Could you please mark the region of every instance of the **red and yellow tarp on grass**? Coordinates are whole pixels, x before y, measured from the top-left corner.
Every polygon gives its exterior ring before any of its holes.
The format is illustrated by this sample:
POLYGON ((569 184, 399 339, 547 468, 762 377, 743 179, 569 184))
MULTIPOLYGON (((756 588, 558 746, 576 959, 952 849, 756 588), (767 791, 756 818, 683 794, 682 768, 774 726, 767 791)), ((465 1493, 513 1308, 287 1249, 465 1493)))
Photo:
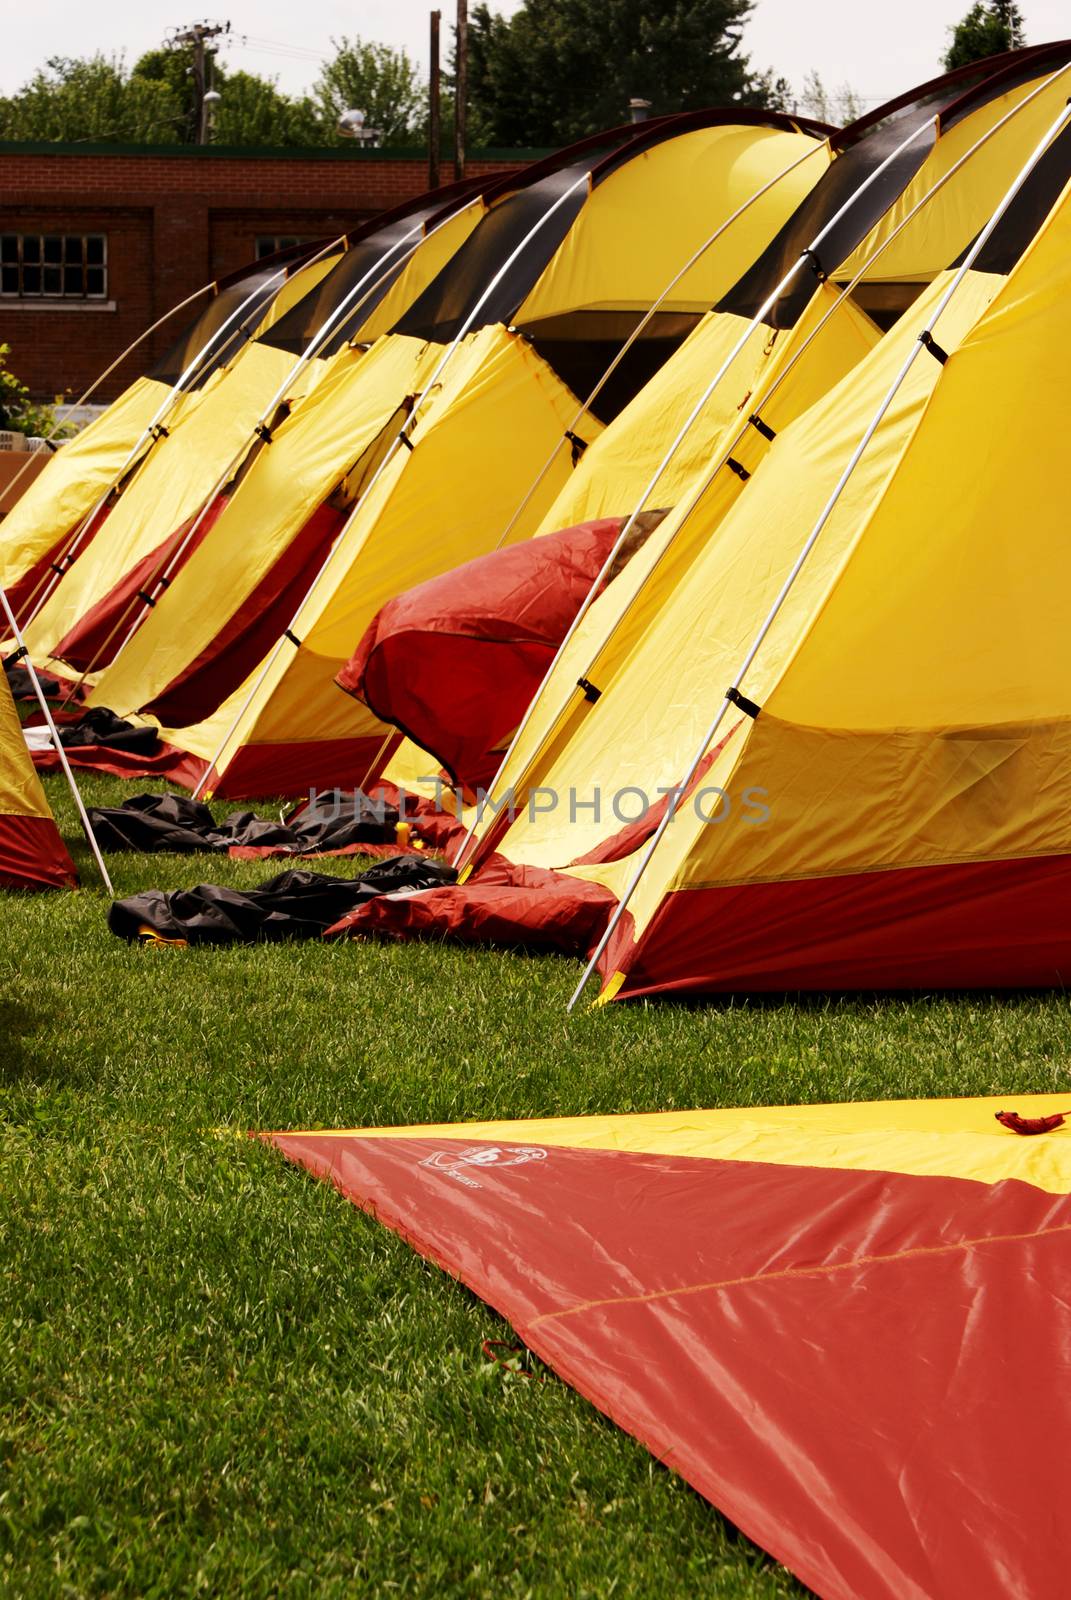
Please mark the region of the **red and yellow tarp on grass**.
POLYGON ((532 1350, 827 1600, 916 1600, 957 1596, 1050 1600, 1068 1587, 1064 1531, 1071 1490, 1068 1442, 1071 1403, 1071 1122, 1037 1137, 1017 1137, 994 1114, 1071 1112, 1071 1094, 577 1118, 267 1135, 278 1148, 370 1212, 505 1315, 532 1350))

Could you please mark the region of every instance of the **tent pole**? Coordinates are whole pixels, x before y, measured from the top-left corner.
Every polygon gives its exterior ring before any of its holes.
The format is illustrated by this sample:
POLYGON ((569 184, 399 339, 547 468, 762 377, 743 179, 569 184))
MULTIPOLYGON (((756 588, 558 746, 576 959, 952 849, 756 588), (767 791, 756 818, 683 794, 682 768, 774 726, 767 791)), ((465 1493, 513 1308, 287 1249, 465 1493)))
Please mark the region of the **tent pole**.
MULTIPOLYGON (((918 335, 845 466, 833 490, 797 556, 708 727, 677 792, 685 794, 758 653, 857 466, 921 351, 933 344, 933 330, 1006 211, 1052 143, 1071 119, 1071 102, 1067 104, 1043 136, 975 240, 918 335)), ((623 893, 566 1009, 571 1013, 614 934, 629 903, 671 821, 674 809, 672 804, 667 807, 623 893)))
MULTIPOLYGON (((923 123, 876 167, 823 226, 760 307, 704 390, 676 435, 623 527, 569 627, 513 736, 487 792, 488 797, 493 795, 542 694, 559 661, 576 633, 663 473, 727 372, 776 302, 811 258, 822 241, 859 198, 903 152, 939 120, 936 116, 923 123)), ((452 864, 459 867, 473 838, 478 821, 478 814, 473 820, 452 864)))
MULTIPOLYGON (((162 423, 197 372, 213 351, 231 340, 222 341, 223 332, 242 316, 246 309, 264 291, 262 285, 248 295, 197 353, 161 402, 151 420, 145 427, 106 489, 83 519, 60 559, 60 564, 66 563, 60 573, 53 573, 25 622, 25 626, 29 626, 49 599, 72 561, 88 529, 143 448, 148 445, 147 456, 161 437, 167 437, 162 423)), ((268 278, 269 286, 276 278, 283 280, 287 270, 284 266, 268 278)))
POLYGON ((239 725, 270 672, 287 639, 291 638, 301 613, 318 586, 365 501, 401 447, 412 448, 410 434, 417 417, 437 385, 443 371, 476 321, 480 311, 504 276, 553 214, 582 186, 590 182, 590 174, 586 169, 542 214, 488 281, 455 336, 442 355, 415 401, 399 432, 355 504, 285 629, 268 655, 228 729, 215 755, 193 791, 193 798, 200 797, 209 776, 216 768, 239 725))
POLYGON ((754 204, 798 167, 824 148, 827 141, 820 141, 766 182, 736 209, 698 248, 665 286, 609 363, 591 391, 570 420, 568 428, 556 442, 546 460, 510 519, 498 541, 496 550, 506 543, 514 527, 547 475, 571 432, 579 425, 620 364, 680 281, 729 228, 754 204))
POLYGON ((24 660, 39 704, 81 820, 86 837, 108 895, 114 896, 114 889, 65 750, 61 742, 53 716, 36 670, 28 651, 4 589, 0 587, 0 604, 17 647, 16 657, 24 660))

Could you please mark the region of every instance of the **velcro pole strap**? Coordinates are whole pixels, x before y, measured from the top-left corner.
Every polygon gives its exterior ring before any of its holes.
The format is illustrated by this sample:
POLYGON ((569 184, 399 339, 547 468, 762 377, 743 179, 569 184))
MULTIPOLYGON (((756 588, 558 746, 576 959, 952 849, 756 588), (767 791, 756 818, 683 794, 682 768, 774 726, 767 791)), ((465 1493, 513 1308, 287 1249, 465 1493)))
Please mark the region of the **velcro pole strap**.
POLYGON ((772 442, 776 437, 776 431, 772 428, 756 414, 753 414, 748 417, 748 423, 756 429, 762 437, 772 442))
POLYGON ((272 430, 262 422, 257 424, 253 431, 255 436, 259 438, 266 444, 271 444, 273 437, 272 430))
POLYGON ((415 449, 414 444, 407 432, 402 431, 398 436, 400 442, 411 452, 415 449))
POLYGON ((150 429, 151 437, 155 440, 170 437, 170 431, 162 424, 156 424, 150 429))
POLYGON ((148 607, 155 607, 156 603, 156 598, 143 589, 139 589, 136 593, 137 598, 140 598, 148 607))
POLYGON ((582 677, 577 680, 577 686, 583 691, 585 699, 594 704, 601 696, 602 691, 585 677, 582 677))
POLYGON ((736 687, 732 686, 725 692, 725 699, 736 706, 746 715, 753 719, 757 719, 762 709, 759 705, 742 694, 736 687))
POLYGON ((283 637, 291 642, 296 648, 301 649, 301 640, 288 628, 283 631, 283 637))
POLYGON ((4 668, 10 668, 16 665, 29 654, 28 648, 25 644, 18 648, 10 655, 4 659, 4 668))
POLYGON ((751 473, 738 461, 731 456, 727 458, 726 464, 735 475, 745 482, 750 479, 751 473))
POLYGON ((924 330, 918 337, 918 342, 942 365, 948 361, 948 353, 934 339, 929 330, 924 330))

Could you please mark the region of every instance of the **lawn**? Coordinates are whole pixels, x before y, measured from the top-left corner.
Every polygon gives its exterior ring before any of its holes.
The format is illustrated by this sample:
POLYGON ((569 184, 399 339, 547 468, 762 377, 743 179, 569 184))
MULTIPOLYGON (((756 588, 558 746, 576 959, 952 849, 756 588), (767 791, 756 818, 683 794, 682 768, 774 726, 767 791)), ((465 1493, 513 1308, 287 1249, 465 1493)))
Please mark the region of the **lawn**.
MULTIPOLYGON (((16 1596, 205 1594, 783 1597, 802 1593, 792 1578, 549 1372, 541 1384, 486 1362, 481 1341, 509 1334, 492 1312, 331 1191, 242 1135, 248 1130, 1069 1088, 1071 1004, 1063 997, 848 1000, 799 1004, 621 1005, 565 1016, 578 969, 570 962, 434 946, 304 945, 191 951, 129 948, 107 932, 105 899, 81 850, 85 889, 74 895, 5 896, 0 968, 3 1104, 0 1170, 0 1590, 16 1596)), ((252 885, 279 868, 211 857, 112 857, 118 894, 211 881, 252 885)), ((62 779, 48 784, 65 836, 76 832, 62 779)), ((105 779, 85 784, 90 801, 114 804, 124 788, 105 779)))

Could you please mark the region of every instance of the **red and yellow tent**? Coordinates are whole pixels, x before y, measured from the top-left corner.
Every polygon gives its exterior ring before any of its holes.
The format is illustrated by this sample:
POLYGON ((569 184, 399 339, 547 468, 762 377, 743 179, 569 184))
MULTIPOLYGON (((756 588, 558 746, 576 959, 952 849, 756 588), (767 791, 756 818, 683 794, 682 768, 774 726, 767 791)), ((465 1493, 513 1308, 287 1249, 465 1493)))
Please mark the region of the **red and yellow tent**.
POLYGON ((1071 1311, 1066 1286, 1071 1227, 1071 1123, 1036 1137, 1017 1137, 994 1113, 1071 1113, 1071 1095, 725 1110, 269 1135, 285 1155, 323 1177, 500 1311, 539 1358, 695 1487, 825 1600, 1053 1599, 1066 1585, 1065 1512, 1070 1493, 1071 1311))

